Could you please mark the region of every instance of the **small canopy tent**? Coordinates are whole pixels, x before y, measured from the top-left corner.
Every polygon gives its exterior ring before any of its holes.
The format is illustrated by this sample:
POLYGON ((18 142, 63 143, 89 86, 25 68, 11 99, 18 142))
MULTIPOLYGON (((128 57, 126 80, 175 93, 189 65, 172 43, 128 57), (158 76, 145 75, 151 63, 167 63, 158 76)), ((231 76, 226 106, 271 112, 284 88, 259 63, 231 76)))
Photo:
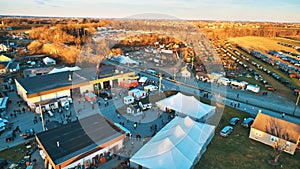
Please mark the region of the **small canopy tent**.
POLYGON ((147 77, 143 76, 139 79, 140 84, 141 83, 145 83, 148 79, 147 77))
POLYGON ((192 168, 199 160, 206 149, 206 147, 210 142, 214 135, 215 127, 207 124, 195 122, 188 116, 184 118, 176 117, 162 129, 148 142, 137 152, 131 157, 130 161, 134 163, 138 164, 144 167, 154 169, 165 169, 169 168, 178 169, 183 169, 192 168))
POLYGON ((97 95, 96 95, 93 93, 86 93, 85 95, 85 99, 88 101, 96 101, 97 99, 97 95))
POLYGON ((216 107, 212 106, 202 103, 192 96, 188 96, 181 94, 183 93, 178 92, 177 94, 170 97, 164 99, 160 101, 156 102, 157 106, 163 111, 167 110, 166 109, 166 108, 174 110, 180 115, 184 115, 189 116, 195 120, 198 121, 204 121, 214 115, 216 107))

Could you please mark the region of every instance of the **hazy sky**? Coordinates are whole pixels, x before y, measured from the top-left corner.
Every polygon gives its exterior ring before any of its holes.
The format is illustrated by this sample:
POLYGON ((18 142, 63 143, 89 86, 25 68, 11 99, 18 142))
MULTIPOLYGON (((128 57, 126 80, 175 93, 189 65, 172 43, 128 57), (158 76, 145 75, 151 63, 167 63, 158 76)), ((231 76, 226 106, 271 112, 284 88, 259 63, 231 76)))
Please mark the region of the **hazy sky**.
POLYGON ((83 17, 120 18, 146 13, 156 13, 170 15, 182 19, 194 19, 217 20, 269 21, 300 22, 300 0, 217 0, 139 0, 0 0, 0 15, 23 15, 46 16, 74 16, 83 17))

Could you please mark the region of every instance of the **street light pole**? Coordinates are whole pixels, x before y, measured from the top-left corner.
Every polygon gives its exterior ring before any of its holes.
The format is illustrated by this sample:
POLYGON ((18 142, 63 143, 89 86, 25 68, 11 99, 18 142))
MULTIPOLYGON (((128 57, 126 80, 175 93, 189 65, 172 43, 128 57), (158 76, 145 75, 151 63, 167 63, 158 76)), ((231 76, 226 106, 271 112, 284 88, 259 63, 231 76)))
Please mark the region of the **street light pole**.
POLYGON ((176 76, 177 72, 176 68, 174 68, 174 80, 176 80, 176 76))
POLYGON ((298 96, 296 101, 294 109, 292 114, 293 114, 294 117, 295 115, 296 109, 298 105, 300 96, 300 92, 298 92, 298 96))
POLYGON ((42 109, 40 103, 39 105, 39 109, 40 115, 42 122, 43 131, 45 131, 45 129, 44 122, 42 109))
POLYGON ((161 91, 162 75, 161 72, 159 75, 159 95, 161 91))

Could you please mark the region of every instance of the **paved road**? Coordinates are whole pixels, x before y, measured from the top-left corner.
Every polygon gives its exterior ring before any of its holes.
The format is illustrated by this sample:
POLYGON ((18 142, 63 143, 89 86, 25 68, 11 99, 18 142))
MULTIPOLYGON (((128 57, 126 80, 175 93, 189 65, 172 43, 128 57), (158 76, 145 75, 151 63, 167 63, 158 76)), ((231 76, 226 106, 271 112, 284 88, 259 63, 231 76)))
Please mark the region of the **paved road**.
MULTIPOLYGON (((270 110, 266 112, 270 112, 281 115, 283 112, 288 115, 292 115, 295 106, 295 102, 290 101, 287 99, 269 91, 267 96, 263 96, 258 94, 252 93, 246 91, 236 90, 228 86, 219 86, 213 83, 207 83, 199 81, 195 81, 194 78, 186 79, 180 78, 176 78, 176 82, 171 80, 163 79, 162 82, 167 89, 172 89, 175 85, 182 91, 194 94, 193 90, 198 89, 203 89, 206 91, 211 92, 215 94, 219 94, 227 99, 228 99, 251 105, 252 106, 257 107, 260 109, 270 110), (237 94, 240 96, 237 98, 237 94)), ((142 69, 130 68, 123 65, 116 65, 121 66, 130 70, 149 77, 155 81, 159 81, 158 77, 145 73, 142 69)), ((295 116, 300 117, 300 109, 298 104, 297 110, 296 108, 295 116)), ((105 62, 109 64, 117 64, 106 60, 105 62)))

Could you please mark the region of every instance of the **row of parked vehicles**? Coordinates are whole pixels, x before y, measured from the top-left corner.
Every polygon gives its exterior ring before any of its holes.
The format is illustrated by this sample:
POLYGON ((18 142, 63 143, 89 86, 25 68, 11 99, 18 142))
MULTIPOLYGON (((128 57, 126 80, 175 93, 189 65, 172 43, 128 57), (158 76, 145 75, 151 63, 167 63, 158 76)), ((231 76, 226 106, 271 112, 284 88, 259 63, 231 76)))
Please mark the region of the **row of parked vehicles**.
MULTIPOLYGON (((31 128, 31 129, 24 130, 26 131, 22 133, 19 135, 21 136, 26 140, 34 137, 36 133, 35 133, 34 129, 31 128)), ((12 131, 8 131, 6 137, 5 136, 5 141, 8 142, 14 141, 14 139, 15 139, 17 135, 16 136, 17 132, 14 130, 10 130, 12 131)))
MULTIPOLYGON (((229 122, 230 123, 230 127, 229 125, 224 127, 220 132, 220 135, 224 137, 225 137, 229 136, 232 132, 233 130, 233 126, 235 126, 240 120, 240 118, 234 117, 235 118, 231 118, 229 122)), ((250 128, 254 121, 254 118, 250 117, 246 118, 244 118, 243 123, 242 121, 241 125, 246 128, 250 128)))

